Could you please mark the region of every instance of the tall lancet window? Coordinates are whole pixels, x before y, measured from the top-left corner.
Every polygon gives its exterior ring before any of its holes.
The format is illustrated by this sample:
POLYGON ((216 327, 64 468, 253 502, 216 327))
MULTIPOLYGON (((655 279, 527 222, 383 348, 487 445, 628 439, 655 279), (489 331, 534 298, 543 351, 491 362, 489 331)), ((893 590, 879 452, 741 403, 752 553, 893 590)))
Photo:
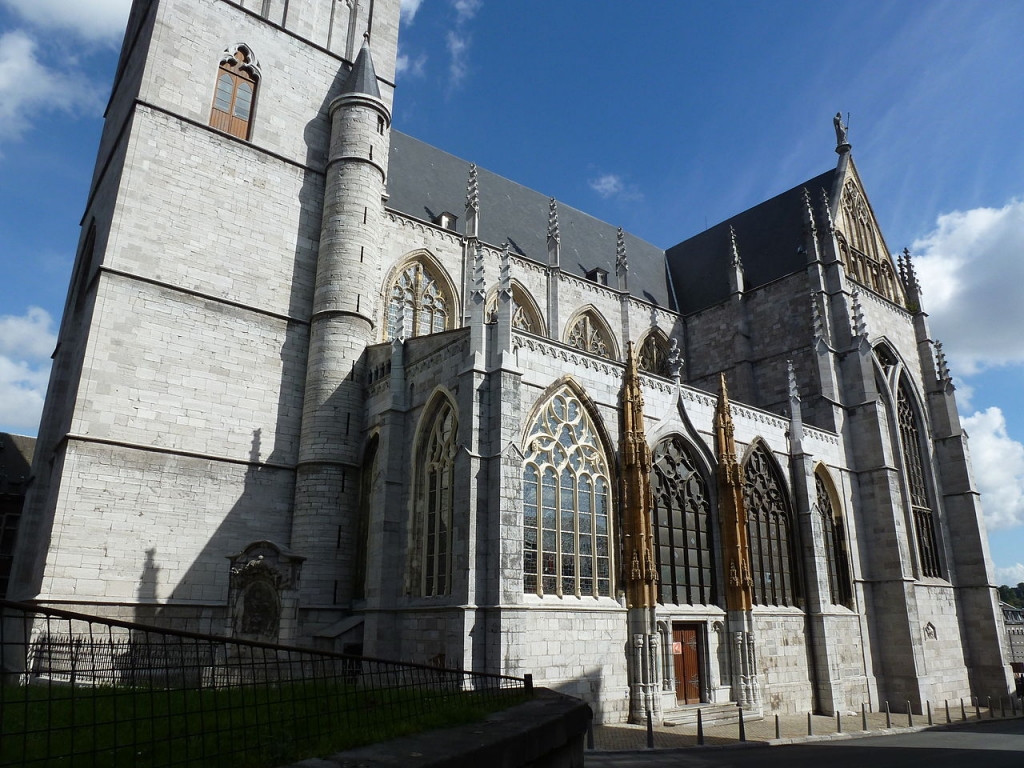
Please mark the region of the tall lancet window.
POLYGON ((638 359, 639 368, 645 372, 664 377, 670 377, 669 362, 669 346, 663 335, 656 330, 652 330, 645 337, 639 348, 638 359))
POLYGON ((711 604, 715 602, 715 586, 713 580, 712 547, 710 508, 707 484, 681 437, 672 437, 658 444, 653 452, 651 486, 654 503, 653 515, 656 556, 659 572, 659 601, 664 604, 711 604))
POLYGON ((833 501, 829 486, 820 474, 815 473, 816 505, 821 520, 829 582, 830 595, 832 603, 852 608, 852 588, 845 530, 843 518, 833 501))
POLYGON ((420 593, 423 597, 450 594, 452 568, 451 557, 454 495, 453 471, 456 451, 457 423, 455 411, 447 398, 439 397, 432 414, 424 423, 419 442, 418 459, 418 475, 416 503, 418 515, 420 558, 420 593))
POLYGON ((760 605, 795 606, 801 595, 794 557, 795 543, 789 501, 776 465, 763 444, 757 443, 744 464, 744 497, 753 582, 753 602, 760 605))
POLYGON ((594 426, 583 405, 569 387, 563 387, 544 404, 533 424, 526 442, 526 458, 524 466, 524 592, 543 595, 611 596, 610 520, 611 508, 607 463, 594 426))
POLYGON ((609 334, 603 323, 592 313, 588 311, 581 314, 573 323, 566 336, 566 344, 591 354, 612 359, 614 347, 609 334))
POLYGON ((404 322, 404 336, 408 338, 442 332, 448 329, 451 315, 452 299, 435 275, 421 262, 413 261, 400 272, 389 290, 387 310, 387 341, 399 336, 399 323, 404 322))
POLYGON ((917 418, 905 380, 901 379, 897 392, 897 414, 907 483, 910 493, 921 572, 924 577, 941 577, 935 528, 934 516, 926 485, 920 432, 917 418))

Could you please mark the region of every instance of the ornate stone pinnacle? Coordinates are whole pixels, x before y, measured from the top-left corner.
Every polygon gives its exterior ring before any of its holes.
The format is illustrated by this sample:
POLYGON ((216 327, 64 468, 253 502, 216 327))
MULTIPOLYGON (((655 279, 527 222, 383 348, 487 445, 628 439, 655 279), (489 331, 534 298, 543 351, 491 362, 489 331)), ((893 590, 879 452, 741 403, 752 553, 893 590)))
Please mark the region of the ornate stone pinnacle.
POLYGON ((616 270, 617 274, 625 274, 628 270, 628 263, 626 253, 626 247, 624 237, 624 232, 622 227, 617 227, 617 233, 616 256, 616 270))
POLYGON ((937 372, 939 381, 947 381, 951 380, 951 375, 948 366, 946 357, 943 350, 943 344, 939 341, 935 339, 934 343, 937 372))
POLYGON ((742 269, 742 263, 739 254, 736 234, 734 229, 731 225, 729 231, 730 244, 731 262, 733 266, 742 269))
POLYGON ((675 380, 678 385, 681 375, 681 371, 684 361, 679 346, 679 341, 674 335, 670 340, 670 346, 667 360, 671 377, 675 380))
POLYGON ((860 299, 860 293, 859 289, 855 289, 852 293, 853 325, 853 331, 855 336, 866 340, 868 335, 867 331, 866 322, 860 299))
POLYGON ((501 256, 499 275, 498 288, 499 292, 507 296, 511 296, 511 270, 510 265, 511 261, 510 244, 506 241, 503 248, 501 256))
POLYGON ((467 210, 479 211, 479 186, 477 165, 474 163, 470 165, 467 187, 466 206, 467 210))
POLYGON ((818 303, 816 294, 811 293, 812 324, 813 330, 814 342, 817 343, 824 340, 824 323, 818 303))
POLYGON ((803 195, 805 221, 808 227, 808 231, 812 236, 816 236, 817 228, 813 209, 813 205, 810 193, 805 186, 802 190, 802 197, 803 195))
POLYGON ((831 212, 831 204, 828 193, 823 187, 821 190, 822 205, 827 233, 831 235, 834 233, 834 223, 831 212))
POLYGON ((478 244, 474 255, 473 278, 473 283, 472 294, 474 298, 478 298, 482 300, 486 293, 486 286, 484 274, 484 267, 483 248, 478 244))
POLYGON ((902 255, 905 268, 905 275, 904 284, 907 291, 920 295, 921 291, 920 283, 918 282, 909 249, 904 248, 902 255))
POLYGON ((560 241, 559 227, 557 205, 555 198, 550 198, 549 205, 548 234, 548 238, 557 242, 560 241))
POLYGON ((406 335, 406 304, 403 300, 399 305, 396 317, 396 328, 393 341, 398 342, 404 342, 406 335))
POLYGON ((794 402, 799 402, 801 399, 799 393, 798 385, 794 365, 792 360, 787 360, 787 372, 788 392, 790 400, 794 402))
POLYGON ((904 263, 903 252, 897 255, 897 267, 898 275, 902 283, 906 286, 906 279, 907 281, 905 262, 904 263))

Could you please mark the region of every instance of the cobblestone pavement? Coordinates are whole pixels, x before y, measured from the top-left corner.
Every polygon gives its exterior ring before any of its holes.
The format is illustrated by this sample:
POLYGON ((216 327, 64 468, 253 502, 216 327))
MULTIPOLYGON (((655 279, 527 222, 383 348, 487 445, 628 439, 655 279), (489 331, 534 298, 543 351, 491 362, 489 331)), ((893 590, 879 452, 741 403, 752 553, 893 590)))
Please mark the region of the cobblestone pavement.
MULTIPOLYGON (((744 719, 746 742, 779 744, 817 739, 855 737, 874 734, 905 732, 909 729, 919 730, 929 726, 927 715, 914 714, 910 722, 906 713, 892 713, 888 729, 885 712, 869 712, 866 716, 866 729, 860 712, 843 712, 838 720, 833 716, 811 715, 809 735, 808 715, 780 715, 776 726, 776 716, 768 714, 761 720, 744 719)), ((593 749, 597 751, 643 750, 647 748, 647 730, 645 725, 616 724, 593 726, 593 749)), ((698 746, 696 726, 655 725, 653 729, 654 749, 670 749, 698 746)), ((985 707, 977 709, 966 703, 963 714, 958 703, 950 702, 949 722, 954 725, 960 722, 976 722, 980 720, 1001 719, 1004 709, 996 703, 991 710, 985 707)), ((707 746, 733 744, 740 742, 738 724, 704 727, 704 742, 707 746)), ((946 710, 941 704, 932 714, 932 725, 939 726, 947 724, 946 710)), ((1019 705, 1013 710, 1008 699, 1005 704, 1005 718, 1024 716, 1019 705)))

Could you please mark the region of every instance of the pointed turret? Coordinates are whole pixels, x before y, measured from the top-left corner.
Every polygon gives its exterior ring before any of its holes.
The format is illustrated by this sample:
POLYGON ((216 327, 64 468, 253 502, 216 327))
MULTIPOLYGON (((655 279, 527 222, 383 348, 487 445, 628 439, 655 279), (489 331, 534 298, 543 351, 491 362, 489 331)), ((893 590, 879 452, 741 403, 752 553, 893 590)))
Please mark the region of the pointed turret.
POLYGON ((354 64, 338 95, 349 94, 359 94, 368 95, 380 100, 381 96, 369 46, 369 35, 367 34, 354 64))

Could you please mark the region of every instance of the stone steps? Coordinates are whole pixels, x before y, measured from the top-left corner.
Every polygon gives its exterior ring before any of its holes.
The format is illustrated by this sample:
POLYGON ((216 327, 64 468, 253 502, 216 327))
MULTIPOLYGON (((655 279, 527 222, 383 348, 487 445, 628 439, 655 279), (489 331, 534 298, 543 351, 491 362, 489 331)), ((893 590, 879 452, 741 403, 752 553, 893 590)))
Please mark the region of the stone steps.
MULTIPOLYGON (((663 718, 664 725, 675 726, 686 726, 695 727, 697 722, 697 713, 700 709, 704 727, 729 725, 739 723, 739 710, 735 703, 724 703, 722 704, 705 704, 684 706, 664 713, 663 718)), ((762 715, 755 711, 744 711, 744 721, 747 722, 762 719, 762 715)))

